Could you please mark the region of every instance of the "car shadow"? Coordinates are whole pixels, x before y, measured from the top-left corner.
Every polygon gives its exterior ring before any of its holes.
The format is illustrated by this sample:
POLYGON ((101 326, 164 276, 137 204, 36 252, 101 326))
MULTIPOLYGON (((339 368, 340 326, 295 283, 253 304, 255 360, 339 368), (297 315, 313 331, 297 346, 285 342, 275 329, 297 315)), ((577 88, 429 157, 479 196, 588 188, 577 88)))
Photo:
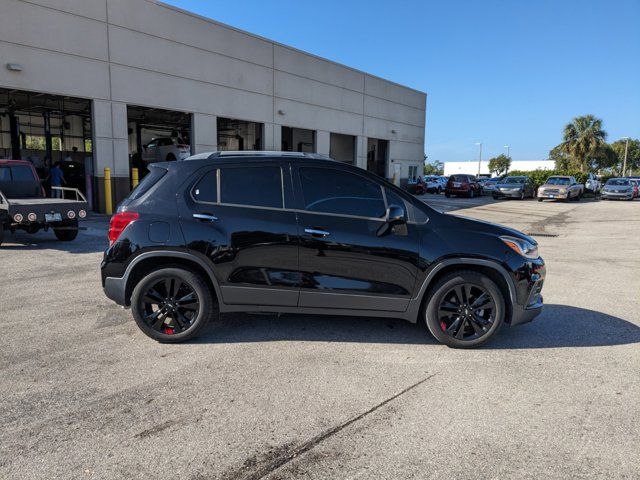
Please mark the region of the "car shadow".
POLYGON ((108 247, 108 242, 105 236, 89 233, 85 230, 81 228, 78 236, 75 240, 67 242, 59 241, 51 230, 46 232, 42 231, 33 234, 29 234, 22 231, 18 231, 12 234, 7 231, 4 232, 4 239, 2 245, 0 245, 0 252, 6 251, 45 250, 54 250, 63 251, 75 254, 95 253, 104 251, 108 247))
MULTIPOLYGON (((242 314, 222 314, 220 319, 193 343, 237 343, 287 341, 341 342, 438 345, 437 341, 421 326, 401 320, 380 318, 285 314, 280 316, 274 315, 242 314)), ((529 324, 504 329, 483 349, 528 349, 609 346, 640 343, 640 327, 623 319, 599 312, 570 306, 550 304, 545 306, 542 314, 529 324)))

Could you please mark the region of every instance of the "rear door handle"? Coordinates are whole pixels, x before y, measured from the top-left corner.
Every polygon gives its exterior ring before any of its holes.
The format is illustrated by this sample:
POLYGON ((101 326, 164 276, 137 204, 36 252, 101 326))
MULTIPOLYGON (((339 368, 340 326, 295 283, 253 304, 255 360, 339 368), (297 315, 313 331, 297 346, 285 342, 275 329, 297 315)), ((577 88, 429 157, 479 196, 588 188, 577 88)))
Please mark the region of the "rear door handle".
POLYGON ((325 237, 330 235, 330 232, 321 229, 313 228, 306 228, 304 229, 305 233, 306 233, 316 237, 325 237))
POLYGON ((205 213, 195 213, 194 212, 193 217, 194 218, 201 221, 210 222, 217 221, 218 219, 219 218, 214 215, 205 213))

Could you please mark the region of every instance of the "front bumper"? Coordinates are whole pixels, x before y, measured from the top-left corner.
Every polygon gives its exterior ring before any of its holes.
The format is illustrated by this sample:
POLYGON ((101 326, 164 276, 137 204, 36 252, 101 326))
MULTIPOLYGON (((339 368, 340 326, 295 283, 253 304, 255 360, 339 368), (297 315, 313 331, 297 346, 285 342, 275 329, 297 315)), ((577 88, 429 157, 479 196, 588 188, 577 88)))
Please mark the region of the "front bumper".
POLYGON ((527 323, 531 321, 542 312, 543 304, 542 288, 544 284, 546 273, 546 267, 542 258, 538 259, 523 267, 518 273, 519 281, 517 287, 518 292, 517 299, 512 305, 512 313, 510 325, 513 326, 527 323))
POLYGON ((601 192, 601 198, 606 199, 620 199, 624 200, 633 199, 633 192, 626 192, 622 193, 612 192, 603 192, 605 191, 601 192))
POLYGON ((496 189, 492 192, 492 196, 499 198, 520 198, 522 194, 522 190, 510 191, 503 191, 496 189))
POLYGON ((568 192, 563 193, 559 192, 552 192, 538 191, 537 198, 544 199, 567 199, 569 194, 568 192))

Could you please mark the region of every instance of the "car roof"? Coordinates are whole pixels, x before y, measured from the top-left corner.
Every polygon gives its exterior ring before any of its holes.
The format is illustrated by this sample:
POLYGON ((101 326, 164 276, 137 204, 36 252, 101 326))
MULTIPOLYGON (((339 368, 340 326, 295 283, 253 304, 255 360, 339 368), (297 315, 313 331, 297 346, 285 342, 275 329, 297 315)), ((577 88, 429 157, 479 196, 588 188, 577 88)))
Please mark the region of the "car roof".
POLYGON ((26 160, 3 159, 2 159, 0 159, 0 164, 8 164, 23 165, 27 165, 32 166, 32 163, 26 160))

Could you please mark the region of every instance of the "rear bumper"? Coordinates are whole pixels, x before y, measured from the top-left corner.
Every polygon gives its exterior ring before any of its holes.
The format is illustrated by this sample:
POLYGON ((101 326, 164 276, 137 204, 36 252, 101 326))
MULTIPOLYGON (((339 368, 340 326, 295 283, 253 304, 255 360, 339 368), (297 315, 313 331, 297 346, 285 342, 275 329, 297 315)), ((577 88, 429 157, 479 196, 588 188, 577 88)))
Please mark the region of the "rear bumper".
POLYGON ((126 277, 119 278, 115 277, 105 277, 103 284, 103 288, 105 295, 119 305, 123 306, 127 306, 126 291, 126 277))

